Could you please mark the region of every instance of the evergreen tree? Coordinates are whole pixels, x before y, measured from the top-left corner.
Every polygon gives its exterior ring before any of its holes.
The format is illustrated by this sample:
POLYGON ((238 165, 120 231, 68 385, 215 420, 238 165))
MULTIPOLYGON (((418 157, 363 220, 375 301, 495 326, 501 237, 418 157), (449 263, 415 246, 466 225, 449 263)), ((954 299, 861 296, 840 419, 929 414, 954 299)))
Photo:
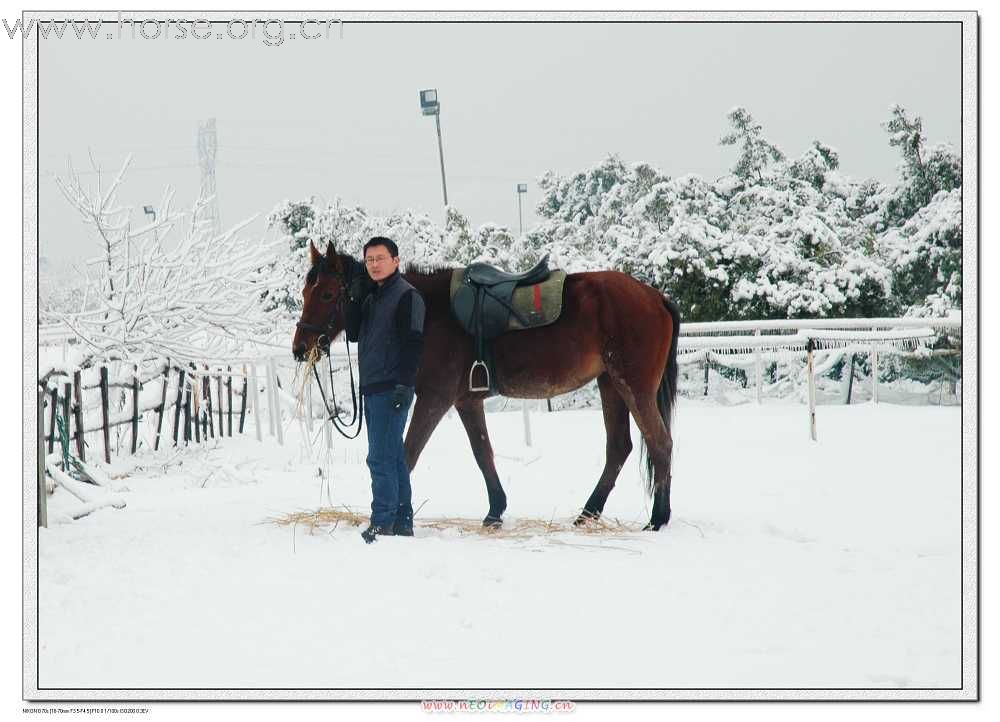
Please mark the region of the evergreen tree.
POLYGON ((901 181, 886 199, 884 210, 884 222, 887 227, 904 225, 921 208, 929 204, 934 196, 941 191, 950 191, 961 186, 961 158, 949 147, 941 144, 928 149, 920 117, 911 118, 902 107, 897 105, 890 108, 891 118, 882 125, 889 135, 889 144, 900 149, 901 157, 900 169, 901 181))
POLYGON ((766 169, 773 163, 784 161, 785 157, 781 150, 763 137, 761 125, 755 121, 749 112, 744 107, 736 107, 726 116, 732 127, 731 131, 720 140, 720 145, 740 145, 740 154, 733 169, 734 175, 748 182, 763 182, 766 169))

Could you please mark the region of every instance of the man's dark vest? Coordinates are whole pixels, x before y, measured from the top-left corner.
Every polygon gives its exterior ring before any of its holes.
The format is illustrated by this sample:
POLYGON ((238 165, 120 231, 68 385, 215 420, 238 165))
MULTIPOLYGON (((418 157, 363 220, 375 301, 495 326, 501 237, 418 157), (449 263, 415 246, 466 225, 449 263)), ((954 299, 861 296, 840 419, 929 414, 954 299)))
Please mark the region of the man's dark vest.
POLYGON ((359 382, 362 388, 385 382, 397 383, 400 358, 402 347, 397 331, 395 320, 396 309, 404 293, 415 289, 397 272, 365 299, 363 306, 363 314, 359 334, 358 348, 360 377, 359 382))

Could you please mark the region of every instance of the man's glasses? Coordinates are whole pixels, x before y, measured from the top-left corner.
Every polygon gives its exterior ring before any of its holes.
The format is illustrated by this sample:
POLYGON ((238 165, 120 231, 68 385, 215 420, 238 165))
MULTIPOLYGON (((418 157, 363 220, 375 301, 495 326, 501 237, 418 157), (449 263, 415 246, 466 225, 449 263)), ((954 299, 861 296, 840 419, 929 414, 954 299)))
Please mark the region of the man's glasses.
POLYGON ((374 257, 367 257, 365 260, 366 265, 371 266, 387 261, 391 257, 384 255, 374 257))

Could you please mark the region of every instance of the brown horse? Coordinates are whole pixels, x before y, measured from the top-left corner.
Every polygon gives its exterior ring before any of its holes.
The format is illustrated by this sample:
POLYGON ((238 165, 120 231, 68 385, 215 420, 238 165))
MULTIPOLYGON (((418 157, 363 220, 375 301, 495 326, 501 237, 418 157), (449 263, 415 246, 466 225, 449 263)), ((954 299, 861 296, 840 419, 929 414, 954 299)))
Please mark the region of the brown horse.
MULTIPOLYGON (((562 312, 555 324, 503 334, 493 342, 497 389, 503 396, 538 400, 573 391, 596 378, 601 396, 606 433, 606 462, 599 480, 575 523, 579 524, 598 518, 632 447, 628 413, 634 418, 644 440, 646 489, 654 498, 648 530, 657 530, 669 522, 672 443, 670 424, 676 395, 679 312, 675 303, 654 289, 619 271, 569 273, 565 280, 562 312)), ((468 434, 476 461, 485 478, 490 508, 483 526, 500 526, 507 499, 497 473, 482 404, 489 393, 468 391, 468 373, 474 357, 472 340, 451 316, 449 288, 453 268, 416 270, 410 265, 403 276, 421 293, 426 305, 423 360, 416 381, 416 400, 405 442, 407 463, 411 471, 437 424, 454 405, 468 434)), ((360 262, 336 251, 331 243, 325 256, 310 245, 311 268, 304 283, 302 316, 293 339, 293 354, 299 361, 317 343, 323 352, 344 328, 343 305, 351 278, 366 271, 360 262)))

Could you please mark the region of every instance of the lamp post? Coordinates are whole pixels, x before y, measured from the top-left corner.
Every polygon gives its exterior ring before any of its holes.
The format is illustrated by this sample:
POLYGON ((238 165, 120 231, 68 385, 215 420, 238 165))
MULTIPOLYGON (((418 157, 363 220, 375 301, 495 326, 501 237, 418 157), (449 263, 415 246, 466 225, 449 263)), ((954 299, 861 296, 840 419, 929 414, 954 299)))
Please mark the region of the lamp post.
POLYGON ((443 148, 440 121, 440 106, 436 89, 428 89, 420 91, 420 102, 423 115, 432 115, 435 117, 439 151, 442 184, 444 203, 447 208, 448 203, 443 155, 443 148))
POLYGON ((518 201, 519 225, 519 236, 523 236, 522 200, 522 196, 527 192, 527 183, 518 183, 516 188, 518 201))
MULTIPOLYGON (((527 191, 527 183, 518 183, 516 186, 516 191, 518 202, 519 230, 519 239, 523 239, 522 197, 527 191)), ((528 399, 522 400, 522 409, 523 421, 525 432, 525 444, 529 447, 532 445, 528 404, 528 399)))

